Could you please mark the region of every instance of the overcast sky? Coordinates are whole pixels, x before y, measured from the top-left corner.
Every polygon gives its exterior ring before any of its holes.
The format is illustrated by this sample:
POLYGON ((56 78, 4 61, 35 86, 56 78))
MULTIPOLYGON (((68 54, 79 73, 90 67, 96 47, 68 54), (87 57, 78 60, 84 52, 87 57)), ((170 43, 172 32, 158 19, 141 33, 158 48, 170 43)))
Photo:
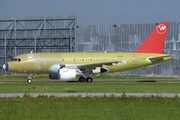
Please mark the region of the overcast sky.
POLYGON ((0 17, 15 17, 38 16, 49 16, 70 15, 75 14, 77 17, 77 25, 95 25, 118 24, 127 24, 146 23, 169 22, 180 22, 180 0, 1 0, 0 5, 0 17))

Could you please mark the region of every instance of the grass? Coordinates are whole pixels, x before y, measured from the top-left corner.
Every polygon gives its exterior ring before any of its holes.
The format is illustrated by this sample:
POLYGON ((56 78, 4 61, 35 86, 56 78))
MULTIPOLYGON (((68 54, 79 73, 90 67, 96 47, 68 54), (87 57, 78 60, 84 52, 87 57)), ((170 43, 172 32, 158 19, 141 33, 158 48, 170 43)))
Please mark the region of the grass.
POLYGON ((65 83, 59 82, 61 83, 56 82, 52 83, 45 83, 41 82, 37 83, 34 82, 30 84, 29 84, 25 82, 23 83, 6 83, 0 84, 0 93, 29 93, 34 92, 32 93, 54 92, 116 92, 136 93, 142 93, 140 92, 149 93, 179 93, 180 89, 180 83, 78 83, 65 83))
POLYGON ((94 119, 103 120, 110 120, 108 119, 115 120, 119 119, 130 120, 145 120, 143 119, 150 120, 161 120, 168 119, 179 120, 180 116, 180 98, 175 97, 175 98, 151 97, 145 98, 129 97, 131 98, 117 97, 112 97, 108 98, 104 97, 94 97, 92 98, 88 97, 84 98, 78 97, 77 98, 73 97, 66 98, 62 97, 52 97, 40 96, 36 98, 31 98, 27 96, 22 97, 24 98, 17 97, 13 98, 0 98, 0 119, 11 119, 15 120, 24 119, 34 119, 39 120, 60 119, 67 120, 71 119, 78 120, 90 120, 94 119))
POLYGON ((107 76, 104 78, 101 76, 95 77, 94 82, 92 83, 69 82, 50 80, 45 76, 38 76, 33 79, 33 83, 30 84, 26 83, 27 76, 9 76, 5 77, 0 75, 0 93, 26 93, 23 98, 17 97, 5 98, 0 98, 0 119, 10 119, 17 120, 22 119, 49 120, 60 119, 67 120, 71 119, 78 120, 110 120, 108 119, 115 120, 119 119, 126 120, 162 120, 167 119, 180 120, 180 98, 176 96, 173 98, 169 98, 157 96, 146 97, 84 97, 86 98, 78 97, 57 97, 51 96, 49 97, 40 95, 35 98, 30 97, 28 93, 58 92, 124 92, 139 93, 143 92, 148 93, 179 93, 180 89, 180 83, 178 79, 168 78, 164 78, 160 77, 156 78, 137 76, 111 77, 107 76), (154 80, 159 81, 154 83, 140 83, 136 81, 140 80, 154 80), (135 83, 122 83, 129 81, 133 82, 135 83), (169 83, 173 81, 177 83, 169 83), (5 82, 10 81, 10 84, 5 82), (163 81, 164 83, 159 83, 163 81))
POLYGON ((29 84, 26 82, 27 78, 27 76, 9 76, 3 77, 5 76, 0 76, 0 93, 28 93, 32 92, 36 93, 43 92, 124 92, 129 93, 127 92, 134 93, 142 93, 140 92, 149 93, 179 93, 180 89, 179 84, 180 86, 180 81, 177 79, 170 78, 168 79, 164 79, 164 77, 156 77, 134 76, 106 76, 106 78, 111 77, 108 79, 102 78, 105 76, 99 76, 95 78, 93 83, 89 83, 71 82, 67 82, 59 80, 50 80, 48 77, 44 76, 38 76, 34 78, 33 77, 33 82, 29 84), (147 80, 152 81, 150 80, 155 80, 158 82, 152 83, 140 83, 136 81, 143 80, 147 80), (132 83, 123 83, 125 82, 134 82, 132 83), (117 79, 119 78, 125 78, 123 79, 117 79), (175 83, 170 83, 172 82, 177 82, 175 83), (11 83, 6 83, 6 82, 10 82, 11 83), (140 79, 143 78, 145 79, 140 79), (163 82, 165 83, 160 83, 163 82))

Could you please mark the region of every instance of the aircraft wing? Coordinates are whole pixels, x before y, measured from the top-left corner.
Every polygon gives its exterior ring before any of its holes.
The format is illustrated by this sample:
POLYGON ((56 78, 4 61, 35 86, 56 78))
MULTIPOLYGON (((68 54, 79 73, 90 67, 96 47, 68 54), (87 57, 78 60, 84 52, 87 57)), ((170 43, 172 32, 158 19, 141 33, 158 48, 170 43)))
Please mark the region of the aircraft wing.
POLYGON ((90 73, 91 75, 92 71, 93 70, 94 70, 99 67, 101 68, 105 66, 109 66, 118 65, 126 64, 126 61, 112 61, 110 62, 105 62, 99 63, 89 64, 75 65, 64 65, 67 67, 74 67, 80 69, 80 71, 81 71, 87 76, 89 76, 90 73))
POLYGON ((97 67, 103 67, 104 65, 107 66, 113 66, 113 63, 117 63, 121 61, 114 61, 112 62, 96 63, 92 64, 79 65, 77 67, 81 69, 87 69, 85 68, 95 69, 97 67))
POLYGON ((113 66, 114 62, 115 64, 121 61, 116 62, 118 61, 114 61, 112 62, 106 62, 102 63, 104 62, 100 63, 88 64, 81 65, 77 65, 77 66, 86 76, 90 76, 88 75, 92 73, 92 70, 94 70, 98 67, 111 66, 113 66))

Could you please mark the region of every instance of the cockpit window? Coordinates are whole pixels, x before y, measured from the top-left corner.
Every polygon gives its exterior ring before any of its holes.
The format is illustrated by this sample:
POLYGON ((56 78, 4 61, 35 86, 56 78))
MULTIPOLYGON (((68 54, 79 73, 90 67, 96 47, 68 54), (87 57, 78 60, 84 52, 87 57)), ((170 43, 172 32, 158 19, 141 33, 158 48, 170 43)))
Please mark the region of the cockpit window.
POLYGON ((18 58, 14 58, 10 60, 12 61, 16 61, 20 62, 22 60, 18 58))

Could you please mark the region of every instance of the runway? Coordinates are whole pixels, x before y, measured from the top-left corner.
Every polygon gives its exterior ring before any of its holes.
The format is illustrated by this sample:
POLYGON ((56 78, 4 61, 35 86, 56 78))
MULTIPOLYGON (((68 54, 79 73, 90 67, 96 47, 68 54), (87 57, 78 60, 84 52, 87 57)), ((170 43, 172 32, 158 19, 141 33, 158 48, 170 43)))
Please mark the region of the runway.
MULTIPOLYGON (((63 97, 129 97, 133 96, 138 97, 149 97, 153 96, 157 97, 155 96, 162 97, 173 97, 178 96, 179 98, 180 94, 180 93, 86 93, 80 92, 82 93, 26 93, 26 96, 27 95, 31 97, 45 96, 50 97, 50 96, 63 97)), ((23 97, 25 94, 25 93, 0 93, 0 97, 23 97)))
MULTIPOLYGON (((151 79, 153 80, 145 79, 134 79, 136 80, 132 79, 121 79, 119 80, 115 79, 109 80, 105 80, 97 79, 99 80, 94 80, 93 83, 180 83, 180 79, 170 79, 172 80, 166 79, 168 80, 164 79, 151 79)), ((72 81, 63 81, 59 80, 45 81, 44 81, 35 80, 31 82, 36 83, 60 83, 58 84, 65 83, 77 83, 80 82, 76 80, 72 81)), ((26 80, 16 80, 18 81, 14 80, 8 80, 10 81, 5 80, 1 80, 0 83, 0 84, 7 83, 27 83, 26 80)))

